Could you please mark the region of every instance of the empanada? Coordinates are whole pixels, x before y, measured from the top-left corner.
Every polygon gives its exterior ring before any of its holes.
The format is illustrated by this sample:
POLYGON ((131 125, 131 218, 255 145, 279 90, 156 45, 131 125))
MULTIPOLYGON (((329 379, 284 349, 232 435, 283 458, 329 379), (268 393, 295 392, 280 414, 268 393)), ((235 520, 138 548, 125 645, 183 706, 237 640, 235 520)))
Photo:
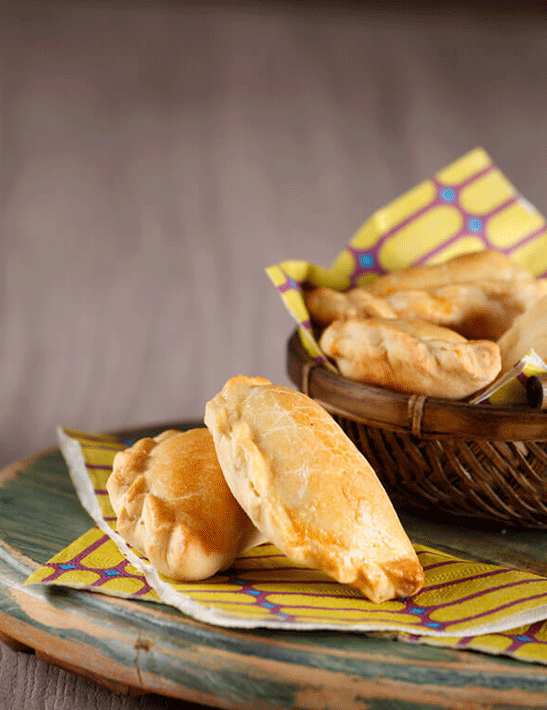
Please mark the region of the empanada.
POLYGON ((450 326, 460 320, 462 315, 462 309, 460 303, 450 296, 446 297, 441 293, 437 293, 434 289, 430 292, 417 289, 409 289, 392 292, 381 299, 388 303, 398 318, 403 318, 411 320, 425 320, 440 325, 450 326))
POLYGON ((444 324, 470 339, 484 339, 497 340, 504 332, 510 328, 515 318, 526 310, 547 292, 547 279, 527 279, 511 280, 490 279, 472 284, 459 284, 438 288, 433 292, 457 303, 460 309, 459 318, 444 324))
POLYGON ((543 296, 522 314, 516 317, 512 325, 501 337, 497 342, 500 349, 502 366, 502 373, 510 370, 530 349, 534 349, 537 354, 545 361, 547 361, 547 296, 543 296))
POLYGON ((529 280, 533 278, 532 274, 526 269, 516 264, 503 254, 494 250, 484 250, 457 256, 437 264, 418 265, 400 269, 382 276, 367 288, 373 295, 384 296, 394 291, 413 289, 427 290, 453 284, 468 283, 480 283, 486 280, 509 281, 529 280))
POLYGON ((547 293, 547 280, 530 278, 513 280, 491 279, 478 282, 453 284, 434 288, 427 292, 394 292, 385 297, 401 318, 420 318, 452 329, 469 339, 482 339, 497 340, 511 325, 516 316, 523 312, 542 296, 547 293), (419 298, 420 293, 427 294, 428 298, 419 298), (406 298, 406 294, 411 294, 410 298, 406 298), (405 308, 405 297, 408 302, 405 308))
POLYGON ((168 430, 153 438, 143 438, 127 449, 116 454, 112 472, 107 482, 107 489, 117 518, 116 531, 134 548, 144 554, 158 571, 174 579, 190 581, 204 579, 229 566, 242 549, 249 545, 256 531, 252 523, 234 498, 225 482, 217 457, 212 437, 205 427, 182 432, 168 430))
POLYGON ((221 392, 206 405, 205 422, 213 436, 219 460, 227 482, 239 502, 259 530, 294 562, 323 570, 337 581, 359 588, 371 601, 378 602, 415 593, 422 587, 424 575, 416 554, 382 485, 368 462, 325 409, 306 395, 286 387, 273 385, 267 379, 239 376, 228 380, 221 392))
POLYGON ((458 285, 429 290, 410 289, 394 291, 382 296, 375 296, 368 291, 366 287, 356 287, 343 292, 338 292, 328 288, 319 287, 308 292, 306 296, 306 304, 313 322, 323 326, 328 325, 336 320, 373 317, 390 318, 420 319, 440 325, 453 326, 465 321, 471 300, 474 308, 480 308, 485 297, 478 286, 458 285), (471 297, 470 289, 474 290, 475 299, 471 297))
POLYGON ((344 292, 340 292, 324 287, 318 287, 306 292, 305 301, 312 320, 319 325, 329 325, 333 320, 356 317, 360 318, 373 316, 385 318, 396 318, 397 314, 385 299, 379 298, 373 295, 364 288, 355 288, 344 292))
POLYGON ((369 317, 419 319, 450 328, 470 339, 484 339, 497 340, 511 325, 515 317, 526 310, 539 298, 547 293, 547 280, 530 277, 510 280, 491 279, 469 283, 458 283, 434 287, 428 290, 418 289, 394 290, 382 296, 375 296, 365 287, 357 287, 344 292, 337 292, 328 288, 317 288, 307 292, 306 301, 312 321, 322 326, 328 325, 335 320, 369 317))
POLYGON ((485 340, 469 341, 453 330, 422 321, 409 321, 402 319, 351 319, 343 321, 335 321, 324 331, 320 339, 320 345, 324 352, 335 361, 341 373, 351 379, 393 389, 404 392, 455 399, 465 398, 493 381, 501 367, 499 347, 493 341, 485 340))

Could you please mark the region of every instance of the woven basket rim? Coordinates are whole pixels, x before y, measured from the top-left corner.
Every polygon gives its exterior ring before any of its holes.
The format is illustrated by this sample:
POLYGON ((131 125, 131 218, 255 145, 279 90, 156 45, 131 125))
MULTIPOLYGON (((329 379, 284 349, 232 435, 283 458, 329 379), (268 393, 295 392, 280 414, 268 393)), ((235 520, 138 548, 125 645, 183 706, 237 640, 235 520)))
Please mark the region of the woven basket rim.
POLYGON ((547 440, 547 412, 524 405, 500 407, 484 404, 473 405, 465 402, 418 395, 411 395, 350 380, 313 359, 303 347, 298 330, 294 330, 287 343, 287 372, 292 382, 301 390, 317 401, 331 413, 362 423, 411 434, 424 438, 458 438, 505 441, 547 440))

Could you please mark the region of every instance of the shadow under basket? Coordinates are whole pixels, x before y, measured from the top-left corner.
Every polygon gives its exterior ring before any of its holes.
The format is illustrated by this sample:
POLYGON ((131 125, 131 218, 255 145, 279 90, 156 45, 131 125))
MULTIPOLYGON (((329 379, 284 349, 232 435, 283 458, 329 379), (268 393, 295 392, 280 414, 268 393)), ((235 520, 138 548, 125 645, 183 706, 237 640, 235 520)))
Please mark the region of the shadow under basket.
POLYGON ((395 504, 427 510, 443 511, 451 515, 494 521, 509 526, 547 528, 547 412, 522 405, 502 408, 401 393, 352 381, 318 363, 307 353, 296 331, 288 341, 287 372, 293 383, 325 408, 334 418, 371 464, 395 504))

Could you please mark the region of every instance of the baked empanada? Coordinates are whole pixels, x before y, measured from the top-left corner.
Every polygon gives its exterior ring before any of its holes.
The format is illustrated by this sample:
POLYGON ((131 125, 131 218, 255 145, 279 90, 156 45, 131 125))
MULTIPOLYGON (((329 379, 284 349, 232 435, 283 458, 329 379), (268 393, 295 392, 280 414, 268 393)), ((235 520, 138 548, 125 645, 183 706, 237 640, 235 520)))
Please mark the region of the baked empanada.
POLYGON ((382 485, 368 462, 325 409, 306 395, 286 387, 273 385, 267 379, 239 376, 228 380, 221 392, 206 405, 205 422, 213 436, 219 460, 227 482, 236 498, 259 530, 291 559, 300 564, 323 570, 334 579, 358 588, 372 601, 379 602, 416 593, 422 587, 424 575, 416 554, 382 485))
POLYGON ((530 349, 534 349, 543 360, 547 362, 547 295, 538 300, 523 313, 516 317, 512 325, 501 337, 497 342, 500 349, 502 366, 502 373, 510 370, 530 349))
POLYGON ((205 427, 182 432, 168 430, 153 438, 143 438, 127 449, 116 454, 107 487, 111 502, 117 516, 116 531, 134 548, 144 554, 158 571, 176 580, 197 580, 204 579, 229 566, 240 552, 250 544, 256 531, 252 523, 234 498, 225 482, 217 457, 212 437, 205 427))
POLYGON ((501 365, 499 347, 493 341, 485 340, 469 341, 453 330, 422 321, 409 321, 402 319, 352 319, 343 321, 336 321, 326 328, 320 339, 320 345, 323 351, 335 361, 341 373, 351 379, 393 389, 404 392, 455 399, 462 399, 491 383, 500 371, 501 365))
POLYGON ((486 280, 507 281, 525 281, 533 278, 532 274, 526 269, 516 264, 503 254, 494 250, 484 250, 457 256, 437 264, 418 265, 400 269, 382 276, 367 288, 373 295, 384 296, 395 291, 412 289, 427 290, 448 285, 466 283, 480 283, 486 280))
POLYGON ((526 279, 504 281, 492 279, 474 283, 463 283, 443 286, 432 289, 428 292, 394 292, 385 297, 401 318, 420 318, 452 329, 471 340, 482 339, 497 340, 511 325, 515 317, 531 306, 538 298, 547 293, 547 284, 546 280, 526 279), (425 293, 427 297, 421 298, 416 294, 425 293), (410 299, 406 299, 406 294, 411 294, 410 299), (405 298, 408 302, 405 308, 405 298))
POLYGON ((364 288, 355 288, 344 292, 340 292, 324 287, 318 287, 307 292, 305 296, 306 305, 313 321, 320 325, 329 325, 333 320, 356 317, 360 318, 369 317, 396 318, 397 314, 385 299, 376 297, 364 288))
POLYGON ((510 280, 492 279, 433 287, 428 290, 418 289, 394 290, 382 296, 375 296, 365 287, 357 287, 344 292, 337 292, 328 288, 317 288, 307 292, 306 301, 312 321, 322 326, 328 325, 335 320, 372 317, 389 318, 419 319, 450 328, 470 339, 484 339, 497 340, 511 325, 515 317, 522 313, 547 292, 547 280, 530 277, 510 280))

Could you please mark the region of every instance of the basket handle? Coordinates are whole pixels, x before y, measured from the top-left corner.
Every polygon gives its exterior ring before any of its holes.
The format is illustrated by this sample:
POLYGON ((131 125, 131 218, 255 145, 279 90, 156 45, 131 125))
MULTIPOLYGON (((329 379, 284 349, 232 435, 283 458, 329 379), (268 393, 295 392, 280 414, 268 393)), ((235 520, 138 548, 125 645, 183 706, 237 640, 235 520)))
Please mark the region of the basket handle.
POLYGON ((421 427, 425 403, 428 398, 424 395, 411 395, 408 401, 408 416, 411 432, 415 437, 421 437, 421 427))

